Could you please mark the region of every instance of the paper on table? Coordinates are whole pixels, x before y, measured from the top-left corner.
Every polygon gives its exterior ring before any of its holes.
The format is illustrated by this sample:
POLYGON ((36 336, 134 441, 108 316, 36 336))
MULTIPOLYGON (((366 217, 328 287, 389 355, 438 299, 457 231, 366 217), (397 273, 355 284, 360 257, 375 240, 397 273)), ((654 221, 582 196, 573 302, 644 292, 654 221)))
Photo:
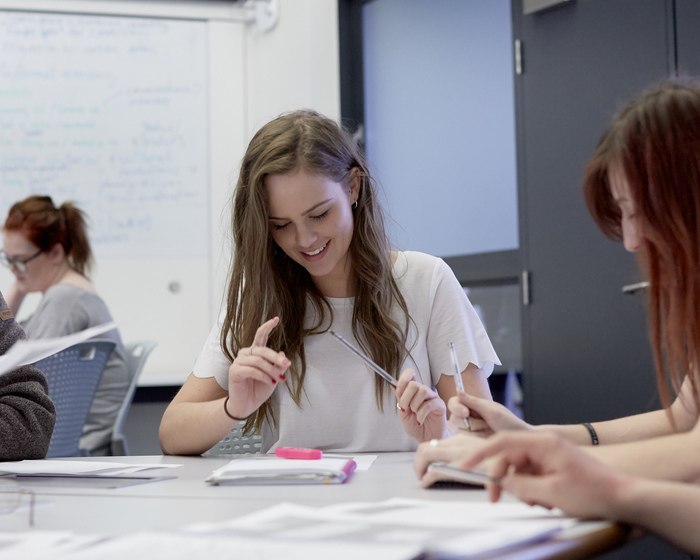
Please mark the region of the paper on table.
POLYGON ((179 464, 163 464, 159 463, 149 464, 140 464, 111 462, 40 460, 24 460, 24 461, 0 463, 0 474, 60 476, 109 476, 129 474, 150 469, 169 468, 183 466, 179 464))
POLYGON ((0 359, 0 375, 10 372, 24 365, 34 363, 76 344, 116 328, 117 323, 114 321, 86 329, 64 337, 27 340, 18 340, 0 359))
POLYGON ((200 524, 193 526, 189 530, 213 534, 236 534, 289 541, 355 543, 414 546, 428 553, 428 557, 441 556, 466 558, 510 547, 547 539, 579 521, 548 512, 543 508, 532 508, 520 503, 454 502, 397 499, 380 502, 350 503, 322 508, 316 508, 285 503, 218 524, 200 524))
POLYGON ((370 467, 377 457, 377 455, 367 455, 369 454, 358 455, 338 453, 334 453, 330 452, 328 453, 324 452, 323 457, 326 458, 340 458, 351 459, 355 461, 356 465, 356 472, 369 470, 370 467))
POLYGON ((25 560, 39 560, 54 559, 62 557, 62 553, 89 545, 104 539, 104 536, 93 536, 77 535, 68 531, 42 531, 34 529, 27 531, 5 532, 0 533, 0 560, 7 560, 18 558, 25 560))
MULTIPOLYGON (((306 543, 250 538, 244 535, 223 535, 219 536, 175 533, 171 532, 142 532, 106 540, 89 547, 85 547, 65 556, 61 556, 62 560, 120 560, 124 558, 149 558, 149 560, 190 560, 194 558, 235 558, 239 560, 258 560, 262 558, 283 558, 287 560, 356 560, 360 558, 380 558, 384 560, 409 560, 417 557, 420 551, 414 547, 403 545, 385 545, 369 543, 358 543, 350 546, 346 543, 322 542, 312 542, 306 543)), ((56 556, 46 556, 52 559, 56 556)))

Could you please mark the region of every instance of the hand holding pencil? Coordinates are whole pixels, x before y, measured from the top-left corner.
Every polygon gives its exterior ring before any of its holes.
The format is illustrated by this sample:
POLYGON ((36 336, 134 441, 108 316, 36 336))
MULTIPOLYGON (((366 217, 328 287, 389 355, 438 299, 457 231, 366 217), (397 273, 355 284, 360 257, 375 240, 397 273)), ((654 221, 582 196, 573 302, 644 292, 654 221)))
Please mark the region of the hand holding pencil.
POLYGON ((434 390, 419 382, 413 370, 409 369, 405 370, 397 380, 352 344, 336 332, 330 331, 331 335, 353 353, 373 371, 392 386, 396 396, 400 417, 405 430, 408 434, 419 442, 428 441, 435 438, 442 438, 452 434, 452 430, 447 426, 445 401, 434 390))

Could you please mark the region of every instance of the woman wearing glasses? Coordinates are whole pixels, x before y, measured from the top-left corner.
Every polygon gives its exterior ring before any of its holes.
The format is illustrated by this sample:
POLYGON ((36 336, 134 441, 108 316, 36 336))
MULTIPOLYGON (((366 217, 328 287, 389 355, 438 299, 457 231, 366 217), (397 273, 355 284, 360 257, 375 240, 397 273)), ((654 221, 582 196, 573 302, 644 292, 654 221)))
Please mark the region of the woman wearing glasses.
MULTIPOLYGON (((87 276, 92 260, 84 213, 69 202, 57 208, 49 196, 31 196, 11 206, 3 228, 3 250, 0 254, 1 262, 13 272, 16 281, 7 293, 7 302, 12 312, 17 314, 27 293, 41 292, 43 296, 36 310, 22 325, 29 339, 48 338, 67 335, 113 320, 105 303, 99 296, 87 276)), ((114 340, 117 345, 107 365, 85 424, 80 446, 94 455, 109 454, 112 427, 129 386, 129 373, 119 333, 115 330, 100 336, 114 340)))

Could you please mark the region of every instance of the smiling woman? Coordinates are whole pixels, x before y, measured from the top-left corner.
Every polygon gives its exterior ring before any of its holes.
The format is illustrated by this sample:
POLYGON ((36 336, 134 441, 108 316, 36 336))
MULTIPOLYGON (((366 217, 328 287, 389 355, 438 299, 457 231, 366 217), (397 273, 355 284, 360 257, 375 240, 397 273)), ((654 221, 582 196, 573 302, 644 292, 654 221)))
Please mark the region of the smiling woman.
POLYGON ((264 452, 279 446, 308 447, 347 452, 412 450, 421 442, 450 434, 445 403, 456 392, 448 343, 454 340, 466 392, 490 399, 486 378, 499 361, 475 312, 449 267, 441 260, 423 253, 391 251, 374 185, 362 155, 351 136, 337 123, 311 111, 296 111, 269 122, 252 139, 245 154, 234 196, 232 224, 235 257, 230 270, 226 308, 213 330, 188 380, 165 412, 160 429, 161 446, 166 453, 199 454, 216 444, 238 421, 247 420, 246 429, 262 431, 264 452), (351 353, 339 352, 329 343, 331 329, 357 346, 398 380, 395 390, 374 375, 351 353))
POLYGON ((269 176, 265 182, 268 190, 271 231, 273 240, 288 256, 308 271, 318 289, 329 297, 345 298, 354 295, 353 277, 349 262, 349 249, 353 234, 352 204, 356 202, 359 195, 360 181, 356 172, 352 174, 347 192, 344 186, 320 175, 311 174, 302 168, 289 173, 269 176))

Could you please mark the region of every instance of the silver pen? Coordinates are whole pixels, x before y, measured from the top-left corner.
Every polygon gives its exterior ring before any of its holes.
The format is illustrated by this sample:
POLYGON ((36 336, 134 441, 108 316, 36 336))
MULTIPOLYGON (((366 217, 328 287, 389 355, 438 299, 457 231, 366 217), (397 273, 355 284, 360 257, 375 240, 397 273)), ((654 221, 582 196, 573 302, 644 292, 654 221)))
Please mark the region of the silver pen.
MULTIPOLYGON (((453 342, 449 342, 448 345, 451 355, 453 363, 455 369, 454 380, 456 388, 458 392, 460 391, 464 392, 464 387, 455 347, 453 342)), ((471 431, 471 426, 469 417, 464 417, 465 426, 470 433, 471 431)))
POLYGON ((397 380, 387 372, 339 334, 331 330, 330 333, 337 340, 354 353, 368 366, 393 387, 396 388, 397 384, 397 380))

